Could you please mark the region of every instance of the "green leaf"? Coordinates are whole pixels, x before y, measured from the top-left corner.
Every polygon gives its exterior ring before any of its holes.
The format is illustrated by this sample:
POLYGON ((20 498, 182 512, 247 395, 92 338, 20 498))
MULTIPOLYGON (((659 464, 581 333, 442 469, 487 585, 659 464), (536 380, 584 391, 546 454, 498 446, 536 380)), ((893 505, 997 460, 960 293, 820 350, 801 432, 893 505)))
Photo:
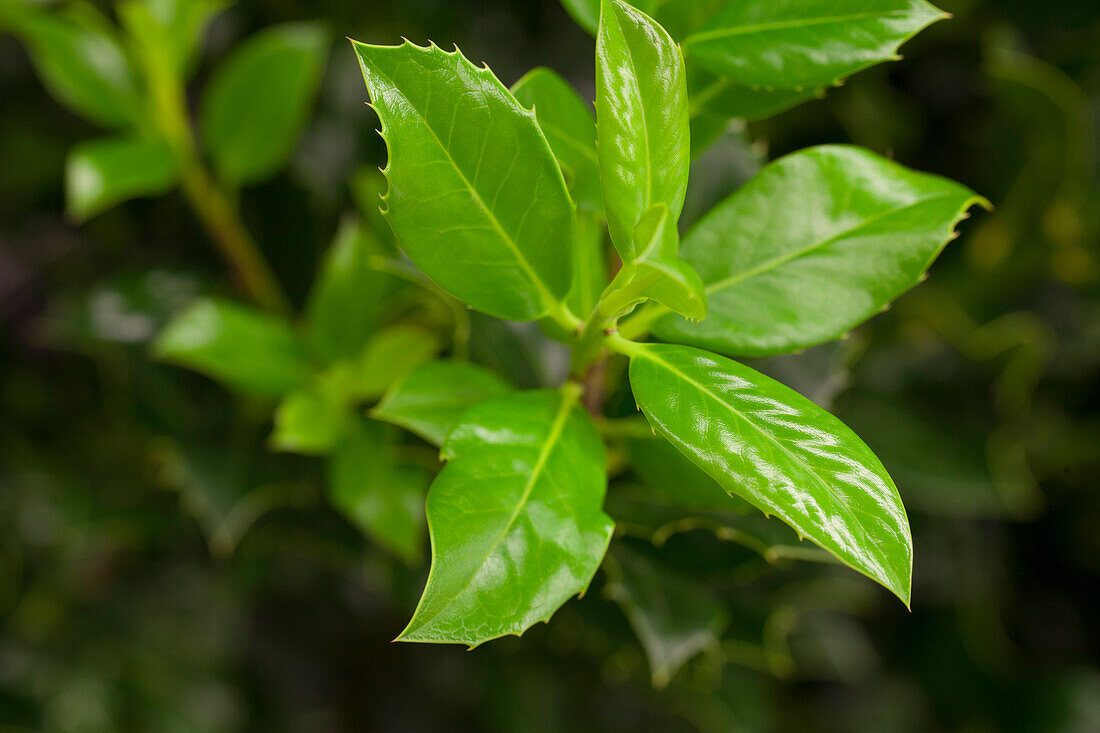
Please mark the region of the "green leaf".
MULTIPOLYGON (((698 345, 732 355, 765 355, 793 351, 835 338, 882 310, 889 302, 919 282, 970 207, 985 201, 966 188, 944 178, 912 171, 862 149, 844 146, 824 146, 801 151, 771 164, 707 215, 685 238, 680 254, 696 268, 704 283, 710 313, 704 322, 692 324, 668 313, 653 324, 653 332, 665 340, 698 345)), ((660 314, 653 310, 639 316, 643 322, 660 314)), ((624 326, 624 334, 634 333, 629 321, 624 326)))
POLYGON ((343 403, 372 400, 379 397, 395 382, 416 366, 435 357, 442 345, 438 336, 417 326, 398 324, 379 331, 372 335, 357 356, 334 364, 321 375, 321 389, 343 403))
POLYGON ((611 238, 624 263, 634 260, 640 253, 631 236, 641 217, 656 204, 666 204, 674 225, 682 208, 687 185, 690 156, 688 102, 683 60, 679 48, 659 25, 641 12, 617 0, 604 0, 596 53, 598 148, 606 215, 611 238))
POLYGON ((451 361, 433 361, 419 365, 399 381, 394 383, 371 412, 372 417, 406 428, 434 445, 441 446, 453 426, 467 409, 487 399, 503 396, 513 390, 507 383, 485 368, 467 362, 451 361))
POLYGON ((704 588, 651 561, 646 557, 619 544, 613 550, 607 566, 611 581, 607 587, 607 595, 619 604, 641 642, 649 661, 654 687, 663 688, 686 662, 705 650, 716 648, 729 620, 728 614, 704 588))
POLYGON ((385 172, 391 187, 385 198, 386 215, 403 249, 417 266, 447 291, 485 313, 509 320, 534 320, 558 308, 569 291, 575 245, 574 210, 562 174, 532 112, 525 110, 487 68, 476 68, 457 51, 446 53, 434 45, 425 49, 408 43, 393 48, 355 43, 355 47, 373 104, 382 123, 390 158, 385 172))
POLYGON ((343 222, 322 262, 307 303, 305 315, 306 335, 311 348, 320 358, 328 362, 357 355, 373 332, 377 322, 381 303, 401 285, 400 280, 370 267, 371 257, 387 256, 385 245, 379 241, 370 228, 357 219, 343 222))
POLYGON ((182 83, 190 76, 198 60, 202 38, 212 18, 226 7, 227 3, 221 0, 131 0, 117 4, 116 10, 119 20, 129 33, 131 43, 143 66, 152 77, 149 81, 154 84, 166 78, 182 83))
POLYGON ((602 215, 590 212, 579 212, 577 218, 577 248, 574 262, 573 283, 567 302, 574 313, 586 315, 592 312, 596 305, 607 281, 607 266, 605 248, 605 234, 602 215))
POLYGON ((66 161, 65 178, 66 209, 69 215, 81 222, 131 198, 143 196, 156 196, 167 192, 177 183, 179 172, 177 162, 172 150, 165 142, 134 137, 124 137, 90 141, 79 144, 69 154, 66 161))
POLYGON ((908 605, 910 594, 912 547, 909 526, 897 489, 877 458, 849 428, 810 401, 769 378, 731 360, 683 345, 631 344, 623 348, 630 356, 630 380, 637 403, 656 430, 728 490, 748 500, 767 514, 773 514, 853 568, 884 585, 908 605))
POLYGON ((704 318, 707 310, 706 297, 702 281, 689 263, 678 255, 679 238, 672 215, 662 202, 653 206, 638 223, 632 235, 637 259, 625 264, 601 297, 610 313, 625 314, 642 301, 652 299, 687 318, 698 320, 704 318))
POLYGON ((331 458, 329 465, 329 494, 333 505, 370 537, 410 564, 416 563, 422 554, 424 525, 424 497, 432 474, 421 468, 396 463, 387 444, 384 426, 361 419, 356 421, 331 458))
POLYGON ((534 109, 537 121, 562 169, 574 201, 583 210, 601 213, 603 205, 598 156, 596 148, 596 129, 595 120, 589 106, 566 81, 553 71, 545 67, 534 69, 513 85, 511 92, 520 104, 534 109))
POLYGON ((274 429, 269 442, 273 449, 309 455, 325 455, 331 452, 347 431, 349 423, 349 413, 344 405, 324 394, 306 389, 290 393, 277 407, 274 417, 274 429))
MULTIPOLYGON (((718 509, 728 512, 742 512, 751 510, 752 506, 727 494, 717 482, 677 450, 665 439, 651 433, 644 437, 633 436, 628 438, 625 443, 633 472, 658 496, 687 508, 718 509)), ((645 424, 645 430, 650 431, 649 426, 645 424)))
POLYGON ((282 321, 257 310, 217 299, 200 298, 172 319, 154 342, 152 348, 156 358, 201 372, 239 391, 262 396, 280 396, 304 383, 312 369, 301 344, 289 325, 282 321))
MULTIPOLYGON (((578 24, 595 37, 598 31, 601 11, 601 0, 561 0, 562 5, 578 24)), ((632 0, 631 5, 645 13, 652 15, 656 11, 661 0, 632 0)))
POLYGON ((472 646, 509 634, 518 635, 538 621, 548 619, 567 599, 586 590, 606 550, 614 526, 600 509, 606 489, 605 452, 598 432, 589 415, 577 404, 578 393, 537 392, 512 395, 483 402, 468 410, 443 444, 442 456, 450 461, 431 486, 427 503, 433 558, 427 585, 412 620, 398 638, 405 641, 465 643, 472 646))
POLYGON ((688 75, 688 84, 692 118, 708 113, 727 118, 738 118, 750 121, 766 118, 784 111, 812 98, 823 95, 823 91, 815 88, 800 90, 780 89, 770 90, 756 89, 737 84, 730 78, 716 75, 704 69, 690 68, 688 75))
POLYGON ((801 89, 835 85, 846 76, 878 63, 895 59, 900 45, 928 25, 948 16, 923 0, 746 0, 730 3, 700 29, 683 40, 684 53, 695 61, 743 86, 770 89, 801 89))
POLYGON ((141 113, 142 104, 134 74, 124 51, 108 23, 93 22, 87 15, 73 14, 69 16, 45 13, 19 2, 0 2, 0 30, 9 30, 23 40, 42 81, 56 99, 94 122, 109 127, 125 127, 134 125, 141 113))
POLYGON ((297 23, 268 28, 246 39, 215 72, 203 95, 200 118, 203 141, 221 177, 234 185, 254 183, 273 175, 290 156, 307 119, 320 82, 328 45, 328 32, 322 25, 311 23, 297 23))

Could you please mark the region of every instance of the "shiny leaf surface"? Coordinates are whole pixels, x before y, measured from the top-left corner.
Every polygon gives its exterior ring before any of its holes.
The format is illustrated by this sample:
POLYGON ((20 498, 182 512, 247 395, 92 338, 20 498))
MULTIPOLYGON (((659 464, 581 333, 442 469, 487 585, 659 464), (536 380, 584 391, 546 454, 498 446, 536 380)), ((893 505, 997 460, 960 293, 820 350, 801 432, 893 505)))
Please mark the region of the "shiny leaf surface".
POLYGON ((421 557, 425 522, 423 501, 432 474, 422 468, 397 464, 387 443, 385 426, 363 419, 356 421, 331 458, 329 465, 329 495, 333 504, 366 534, 407 562, 414 563, 421 557))
POLYGON ((494 373, 470 362, 449 361, 433 361, 419 365, 391 387, 371 413, 373 417, 405 428, 440 447, 451 429, 466 410, 482 401, 509 393, 513 389, 494 373))
POLYGON ((519 635, 536 622, 548 619, 569 597, 585 591, 602 559, 614 526, 601 509, 606 487, 605 454, 601 438, 589 415, 577 404, 577 393, 527 392, 482 402, 466 412, 443 445, 442 455, 450 461, 433 484, 426 503, 434 557, 426 588, 412 620, 399 638, 408 641, 465 643, 471 646, 508 634, 519 635))
POLYGON ((231 184, 246 184, 263 180, 277 171, 291 154, 306 121, 320 82, 328 45, 328 32, 318 24, 301 23, 277 26, 261 31, 247 40, 215 71, 202 100, 200 121, 203 140, 220 175, 231 184))
POLYGON ((618 544, 611 554, 608 570, 612 580, 607 587, 607 595, 619 604, 642 644, 650 664, 653 686, 663 688, 686 662, 704 650, 715 648, 728 622, 728 615, 718 602, 700 586, 655 563, 645 556, 618 544))
POLYGON ((786 387, 736 362, 688 346, 650 344, 630 346, 630 381, 638 404, 655 429, 731 493, 741 496, 766 513, 773 514, 853 568, 884 585, 908 605, 912 563, 912 547, 908 521, 895 486, 877 458, 855 434, 834 417, 786 387))
POLYGON ((429 277, 460 299, 485 313, 510 320, 535 320, 558 306, 570 288, 575 234, 574 211, 561 171, 531 111, 525 110, 487 68, 476 68, 457 51, 448 54, 437 47, 421 48, 409 43, 394 48, 354 43, 367 87, 380 120, 390 156, 385 173, 391 187, 384 200, 385 213, 404 251, 429 277))
POLYGON ((692 59, 743 86, 770 89, 796 89, 820 87, 838 83, 843 77, 877 63, 895 59, 899 45, 930 24, 947 16, 923 0, 746 0, 730 3, 702 27, 683 40, 684 53, 692 59))
MULTIPOLYGON (((917 282, 948 241, 954 238, 954 227, 970 206, 983 201, 967 188, 940 177, 912 171, 862 149, 843 146, 824 146, 801 151, 774 162, 713 210, 686 236, 680 252, 695 267, 705 283, 709 314, 705 321, 693 324, 669 314, 655 322, 653 331, 662 339, 706 347, 729 354, 762 355, 792 351, 836 338, 876 313, 917 282)), ((653 310, 642 319, 657 315, 653 310)))
POLYGON ((204 298, 194 302, 173 318, 152 344, 153 353, 159 359, 198 371, 242 392, 265 396, 279 396, 302 384, 309 376, 311 367, 302 344, 287 323, 257 310, 226 301, 204 298))
POLYGON ((523 77, 510 89, 520 105, 534 109, 537 121, 562 169, 574 201, 581 209, 593 212, 601 212, 603 205, 598 157, 596 147, 596 124, 590 108, 568 82, 548 68, 536 68, 523 77))
POLYGON ((80 144, 69 153, 66 161, 65 178, 66 209, 69 215, 79 221, 85 220, 131 198, 164 194, 174 186, 178 178, 178 166, 171 148, 163 142, 134 137, 88 141, 80 144))
POLYGON ((604 0, 596 54, 598 149, 607 222, 612 240, 625 264, 633 260, 640 254, 631 236, 641 217, 656 204, 666 205, 675 224, 683 205, 690 161, 689 118, 685 70, 679 47, 657 23, 636 9, 617 0, 604 0))
POLYGON ((656 204, 641 218, 632 235, 637 259, 624 265, 602 296, 610 312, 622 314, 634 308, 637 303, 652 299, 686 318, 698 320, 706 316, 706 297, 702 281, 689 263, 678 255, 679 237, 673 217, 664 204, 656 204))

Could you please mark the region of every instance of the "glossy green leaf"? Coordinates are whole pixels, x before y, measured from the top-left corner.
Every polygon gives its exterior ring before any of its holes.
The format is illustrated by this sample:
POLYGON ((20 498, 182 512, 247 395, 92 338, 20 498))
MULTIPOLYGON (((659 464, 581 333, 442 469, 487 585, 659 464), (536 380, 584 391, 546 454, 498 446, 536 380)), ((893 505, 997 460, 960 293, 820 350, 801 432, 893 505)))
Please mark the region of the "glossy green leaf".
POLYGON ((821 90, 814 88, 803 90, 779 89, 772 90, 756 89, 735 83, 732 79, 717 75, 704 69, 690 68, 688 75, 688 84, 692 118, 708 113, 727 118, 736 118, 752 121, 772 116, 822 94, 821 90))
POLYGON ((431 478, 430 472, 418 467, 403 465, 396 462, 387 443, 385 426, 361 419, 356 422, 330 459, 329 468, 329 495, 333 504, 367 535, 409 563, 417 562, 422 554, 424 527, 424 497, 431 478))
POLYGON ((320 83, 328 45, 328 31, 322 26, 311 22, 270 27, 247 39, 215 72, 203 96, 200 112, 202 138, 221 177, 232 184, 254 183, 274 174, 290 155, 304 126, 320 83))
POLYGON ((581 210, 602 212, 603 200, 600 185, 599 162, 596 147, 596 126, 592 111, 570 84, 553 71, 543 66, 531 71, 514 84, 511 91, 521 105, 534 109, 537 121, 562 169, 574 201, 581 210))
POLYGON ((874 64, 895 59, 900 45, 928 25, 947 16, 924 0, 744 0, 730 3, 702 27, 683 40, 684 53, 695 61, 743 86, 770 89, 791 89, 814 88, 836 84, 844 77, 874 64))
POLYGON ((533 113, 524 109, 487 68, 476 68, 457 51, 446 53, 434 45, 426 49, 407 43, 393 48, 354 43, 368 90, 382 124, 390 158, 385 172, 391 187, 384 200, 385 213, 402 247, 416 265, 447 291, 485 313, 509 320, 534 320, 559 307, 570 288, 575 235, 574 210, 562 174, 533 113))
POLYGON ((80 222, 131 198, 160 195, 170 190, 178 180, 178 164, 171 148, 163 142, 135 137, 126 137, 90 141, 79 144, 69 154, 66 161, 65 178, 66 209, 69 215, 80 222))
POLYGON ((538 621, 547 620, 567 599, 586 589, 602 559, 614 526, 601 509, 606 488, 605 453, 598 431, 588 414, 578 405, 576 392, 526 392, 483 402, 468 410, 443 444, 442 455, 450 461, 432 485, 426 504, 434 558, 426 587, 414 616, 399 638, 407 641, 464 643, 471 646, 508 634, 518 635, 538 621))
POLYGON ((451 429, 466 410, 482 401, 509 393, 513 388, 492 372, 475 364, 457 361, 433 361, 422 364, 411 371, 402 379, 392 385, 371 413, 372 417, 406 428, 434 445, 440 446, 451 429))
POLYGON ((705 318, 707 307, 703 283, 691 265, 678 255, 679 237, 673 217, 664 204, 656 204, 638 222, 632 235, 636 259, 625 264, 601 297, 610 312, 620 314, 629 312, 641 301, 652 299, 687 318, 697 320, 705 318))
MULTIPOLYGON (((682 454, 665 439, 655 434, 651 433, 644 437, 633 436, 627 439, 625 444, 631 463, 631 469, 655 495, 684 508, 707 509, 718 509, 728 512, 743 512, 752 510, 751 505, 727 494, 717 482, 682 454)), ((647 431, 651 430, 650 426, 644 425, 647 431)))
POLYGON ((349 220, 342 224, 331 247, 323 259, 306 306, 305 321, 307 338, 312 349, 323 360, 332 361, 357 355, 373 332, 378 319, 380 305, 402 285, 399 280, 372 267, 371 258, 386 256, 386 247, 365 224, 358 220, 349 220))
POLYGON ((226 301, 204 298, 194 302, 172 319, 153 343, 153 353, 159 359, 201 372, 241 392, 266 396, 279 396, 301 385, 309 376, 311 367, 301 343, 288 324, 260 311, 226 301))
POLYGON ((91 22, 78 14, 50 14, 20 2, 2 2, 0 6, 0 30, 12 31, 26 44, 30 56, 43 82, 56 99, 94 122, 111 127, 133 126, 141 114, 141 101, 135 76, 123 49, 107 23, 91 22))
POLYGON ((318 391, 305 389, 290 393, 277 407, 274 417, 274 429, 270 438, 272 449, 311 455, 324 455, 330 453, 348 430, 350 413, 340 402, 318 391))
POLYGON ((377 399, 395 382, 418 365, 435 357, 443 345, 437 335, 418 326, 399 324, 388 327, 373 334, 355 357, 334 364, 322 374, 320 388, 337 399, 346 403, 377 399))
MULTIPOLYGON (((792 351, 835 338, 877 313, 918 281, 954 233, 955 226, 971 206, 984 201, 965 187, 940 177, 912 171, 860 148, 822 145, 777 160, 713 210, 686 236, 680 252, 695 268, 705 283, 709 314, 705 321, 692 324, 671 314, 659 317, 652 329, 661 339, 707 347, 727 354, 763 355, 792 351)), ((640 316, 644 320, 659 315, 653 310, 640 316)), ((623 333, 633 332, 628 321, 623 333)))
POLYGON ((716 648, 729 620, 727 612, 704 588, 655 563, 643 555, 618 544, 611 554, 612 561, 607 564, 611 581, 607 587, 607 595, 620 605, 643 646, 650 664, 653 686, 663 689, 684 664, 703 651, 716 648))
POLYGON ((577 247, 574 262, 573 283, 567 302, 574 313, 585 316, 593 311, 607 282, 608 272, 605 243, 605 231, 602 215, 592 212, 578 212, 577 221, 577 247))
POLYGON ((612 240, 625 264, 635 259, 641 253, 631 236, 641 217, 656 204, 665 204, 675 225, 685 197, 690 159, 689 114, 684 63, 678 46, 659 25, 643 13, 617 0, 604 0, 596 53, 598 148, 606 217, 612 240))
POLYGON ((786 387, 736 362, 688 346, 635 343, 624 348, 630 355, 630 380, 637 403, 655 429, 731 493, 741 496, 766 513, 773 514, 853 568, 884 585, 909 605, 912 553, 909 525, 897 489, 877 458, 856 435, 833 416, 786 387))
MULTIPOLYGON (((598 31, 601 9, 601 0, 561 0, 562 5, 578 24, 595 37, 598 31)), ((630 5, 650 15, 654 14, 662 0, 631 0, 630 5)))

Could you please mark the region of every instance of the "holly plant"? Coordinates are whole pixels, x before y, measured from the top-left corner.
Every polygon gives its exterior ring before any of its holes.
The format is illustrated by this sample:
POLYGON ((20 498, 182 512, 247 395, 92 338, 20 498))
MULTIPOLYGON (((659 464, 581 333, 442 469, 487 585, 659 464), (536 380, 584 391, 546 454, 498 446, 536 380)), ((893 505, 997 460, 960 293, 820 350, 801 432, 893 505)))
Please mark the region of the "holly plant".
POLYGON ((622 536, 657 536, 690 514, 772 561, 779 557, 837 561, 875 581, 909 605, 913 554, 908 520, 897 489, 881 462, 852 431, 816 403, 735 359, 793 353, 843 336, 920 281, 971 206, 987 202, 956 182, 911 170, 859 147, 825 144, 771 162, 683 233, 679 225, 693 161, 735 125, 793 107, 875 63, 896 59, 899 45, 946 14, 920 0, 562 0, 567 10, 596 36, 595 113, 567 81, 548 68, 534 69, 508 89, 489 69, 436 46, 353 44, 389 154, 383 182, 366 177, 360 190, 386 189, 380 204, 345 222, 319 271, 301 319, 293 319, 230 205, 237 187, 275 171, 290 149, 315 84, 323 42, 302 26, 262 32, 216 73, 200 108, 203 150, 192 135, 180 92, 208 4, 131 0, 120 13, 131 40, 127 51, 107 21, 83 9, 64 18, 28 9, 8 13, 56 94, 123 135, 75 150, 69 169, 69 209, 83 217, 132 195, 157 193, 180 181, 239 273, 258 307, 203 297, 175 316, 152 345, 155 356, 213 377, 240 393, 276 402, 272 448, 326 457, 330 501, 375 541, 415 567, 429 533, 432 563, 421 599, 399 640, 477 645, 547 620, 605 568, 608 595, 620 602, 648 652, 658 684, 723 631, 724 610, 689 584, 657 573, 622 536), (568 366, 537 389, 522 389, 471 344, 471 333, 497 346, 516 332, 541 342, 536 354, 568 353, 568 366), (86 39, 61 53, 55 40, 67 33, 86 39), (153 43, 168 22, 172 44, 153 43))

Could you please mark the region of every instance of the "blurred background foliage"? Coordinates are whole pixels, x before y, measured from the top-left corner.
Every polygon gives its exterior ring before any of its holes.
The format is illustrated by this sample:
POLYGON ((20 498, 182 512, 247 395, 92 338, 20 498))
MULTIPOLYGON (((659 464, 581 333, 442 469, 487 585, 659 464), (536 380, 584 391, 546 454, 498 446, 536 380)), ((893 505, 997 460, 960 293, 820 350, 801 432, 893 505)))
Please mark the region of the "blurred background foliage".
MULTIPOLYGON (((669 521, 623 485, 608 498, 626 541, 584 598, 566 605, 550 624, 469 652, 456 647, 389 644, 415 603, 425 573, 370 543, 323 499, 324 465, 313 459, 269 450, 269 408, 148 357, 148 341, 169 315, 197 294, 233 295, 232 282, 180 195, 131 201, 78 227, 64 215, 62 175, 66 151, 99 130, 57 104, 42 87, 22 46, 8 35, 0 41, 0 731, 344 731, 1100 730, 1100 667, 1094 593, 1100 585, 1100 186, 1096 163, 1100 106, 1100 12, 1089 0, 941 0, 956 19, 933 26, 904 48, 905 60, 859 74, 842 87, 773 119, 733 128, 694 164, 685 225, 779 154, 817 143, 854 141, 915 168, 950 176, 987 196, 998 208, 976 214, 920 287, 845 340, 757 365, 837 413, 884 458, 910 510, 916 553, 912 614, 871 584, 773 540, 739 536, 710 508, 669 521), (710 618, 707 634, 678 637, 677 625, 710 618)), ((243 36, 278 22, 320 19, 337 39, 455 43, 510 84, 536 64, 554 67, 591 99, 593 41, 554 0, 244 0, 215 18, 196 64, 200 82, 243 36)), ((301 305, 322 256, 348 211, 371 208, 384 153, 349 44, 336 42, 329 57, 317 106, 286 170, 240 195, 244 216, 295 303, 301 305)), ((473 316, 470 353, 526 387, 555 380, 564 364, 532 331, 473 316)), ((658 488, 683 480, 643 437, 626 440, 640 479, 658 488)), ((453 315, 431 300, 409 304, 425 322, 448 324, 453 315)))

